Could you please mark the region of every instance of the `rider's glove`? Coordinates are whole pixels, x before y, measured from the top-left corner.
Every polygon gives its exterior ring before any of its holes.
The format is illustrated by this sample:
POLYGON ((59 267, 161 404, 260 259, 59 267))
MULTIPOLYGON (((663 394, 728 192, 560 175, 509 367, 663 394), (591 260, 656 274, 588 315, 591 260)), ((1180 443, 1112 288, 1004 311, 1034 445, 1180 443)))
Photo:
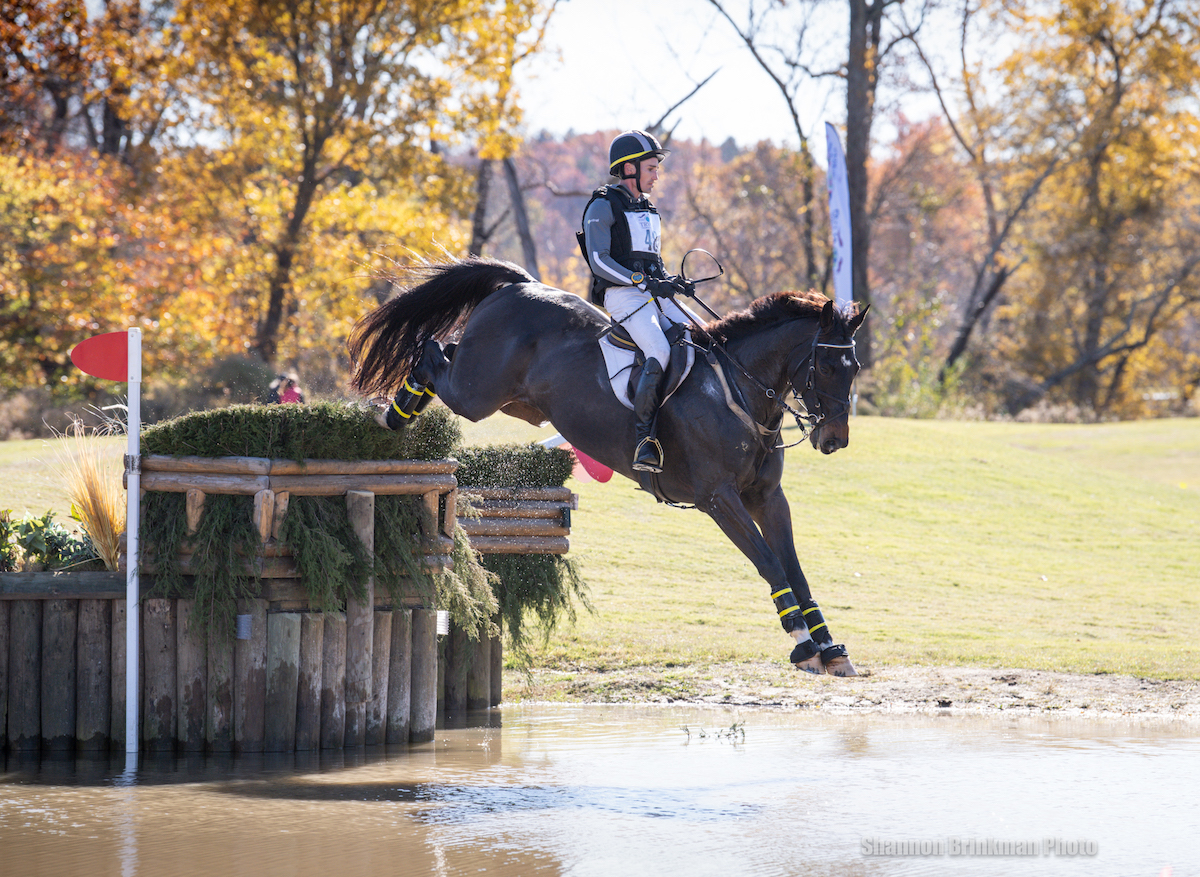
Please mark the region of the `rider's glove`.
POLYGON ((695 283, 679 275, 674 275, 669 278, 669 282, 673 285, 675 291, 678 293, 688 297, 693 297, 695 294, 695 283))
POLYGON ((669 280, 662 280, 652 277, 646 277, 644 283, 644 287, 646 291, 650 292, 652 296, 662 298, 669 297, 677 291, 669 280))

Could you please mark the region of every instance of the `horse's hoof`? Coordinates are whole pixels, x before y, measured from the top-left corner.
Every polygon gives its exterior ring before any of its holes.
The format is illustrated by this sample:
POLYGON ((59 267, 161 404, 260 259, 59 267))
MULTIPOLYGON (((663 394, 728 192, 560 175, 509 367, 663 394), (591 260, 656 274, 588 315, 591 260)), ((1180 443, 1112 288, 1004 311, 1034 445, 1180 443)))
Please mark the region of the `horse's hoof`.
POLYGON ((805 672, 815 675, 822 675, 825 671, 825 667, 821 659, 819 653, 802 661, 793 662, 793 666, 799 670, 805 672))
POLYGON ((824 663, 824 670, 829 675, 841 677, 857 677, 859 674, 847 656, 838 656, 824 663))

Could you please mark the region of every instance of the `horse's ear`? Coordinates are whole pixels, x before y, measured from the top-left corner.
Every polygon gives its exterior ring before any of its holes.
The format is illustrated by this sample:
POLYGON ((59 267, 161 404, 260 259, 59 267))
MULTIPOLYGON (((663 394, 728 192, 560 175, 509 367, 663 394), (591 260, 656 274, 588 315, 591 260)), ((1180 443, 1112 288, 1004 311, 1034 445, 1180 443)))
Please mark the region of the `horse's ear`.
POLYGON ((870 308, 870 304, 867 304, 862 310, 851 319, 848 325, 850 335, 854 334, 864 320, 870 308))
POLYGON ((828 300, 823 307, 820 317, 820 327, 822 332, 827 331, 833 326, 835 317, 835 308, 833 300, 828 300))

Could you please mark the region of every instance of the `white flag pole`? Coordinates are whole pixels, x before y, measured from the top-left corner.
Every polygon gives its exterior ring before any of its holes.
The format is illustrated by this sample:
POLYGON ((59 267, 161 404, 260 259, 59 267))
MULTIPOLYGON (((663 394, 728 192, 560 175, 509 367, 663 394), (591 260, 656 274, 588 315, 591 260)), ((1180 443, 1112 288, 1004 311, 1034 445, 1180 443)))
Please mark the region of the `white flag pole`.
POLYGON ((139 746, 139 705, 140 605, 138 567, 139 560, 140 460, 140 387, 142 377, 141 344, 142 334, 140 328, 129 328, 128 333, 128 410, 127 424, 128 438, 125 466, 127 475, 127 510, 126 533, 127 537, 126 644, 126 753, 137 754, 139 746))

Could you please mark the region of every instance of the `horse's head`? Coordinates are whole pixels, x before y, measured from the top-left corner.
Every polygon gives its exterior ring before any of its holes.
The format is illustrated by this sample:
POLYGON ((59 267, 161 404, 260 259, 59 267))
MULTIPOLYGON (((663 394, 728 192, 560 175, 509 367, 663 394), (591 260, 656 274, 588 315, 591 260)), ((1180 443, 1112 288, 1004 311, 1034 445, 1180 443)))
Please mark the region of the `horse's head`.
POLYGON ((847 317, 837 312, 831 300, 822 309, 819 328, 808 350, 798 349, 797 356, 801 357, 791 373, 790 381, 794 391, 803 401, 808 412, 814 419, 810 437, 813 447, 827 455, 848 445, 852 385, 860 366, 855 354, 854 334, 865 318, 869 305, 857 314, 847 317))

